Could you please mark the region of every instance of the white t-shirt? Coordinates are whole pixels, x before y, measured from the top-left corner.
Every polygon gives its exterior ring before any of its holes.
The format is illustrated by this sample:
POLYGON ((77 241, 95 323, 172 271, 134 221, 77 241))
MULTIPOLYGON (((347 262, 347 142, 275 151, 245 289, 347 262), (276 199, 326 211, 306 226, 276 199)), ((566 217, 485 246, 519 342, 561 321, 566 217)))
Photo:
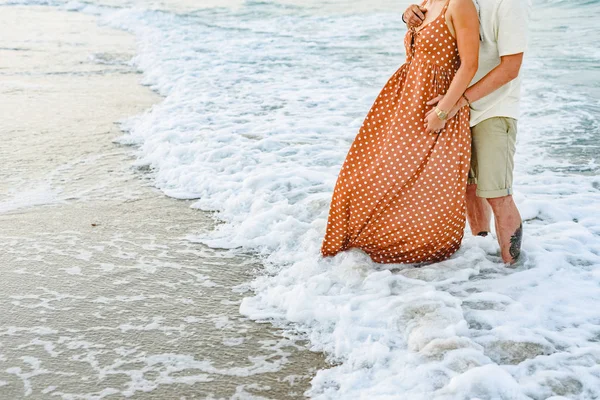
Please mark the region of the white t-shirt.
MULTIPOLYGON (((480 21, 480 32, 482 37, 479 54, 479 68, 471 84, 475 83, 486 75, 500 63, 502 56, 525 52, 527 39, 528 5, 527 0, 473 0, 478 10, 480 21)), ((519 115, 519 108, 521 80, 519 76, 492 93, 471 104, 471 126, 491 117, 502 116, 518 119, 519 115)))

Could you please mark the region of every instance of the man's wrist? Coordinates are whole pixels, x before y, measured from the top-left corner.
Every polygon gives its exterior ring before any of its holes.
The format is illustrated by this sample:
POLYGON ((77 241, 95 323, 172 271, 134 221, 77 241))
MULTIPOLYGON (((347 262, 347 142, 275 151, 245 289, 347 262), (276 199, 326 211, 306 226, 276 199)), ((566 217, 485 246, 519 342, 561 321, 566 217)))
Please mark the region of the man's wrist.
POLYGON ((467 105, 471 106, 474 100, 472 96, 472 94, 468 93, 468 90, 466 90, 463 94, 461 98, 465 103, 465 105, 467 105))

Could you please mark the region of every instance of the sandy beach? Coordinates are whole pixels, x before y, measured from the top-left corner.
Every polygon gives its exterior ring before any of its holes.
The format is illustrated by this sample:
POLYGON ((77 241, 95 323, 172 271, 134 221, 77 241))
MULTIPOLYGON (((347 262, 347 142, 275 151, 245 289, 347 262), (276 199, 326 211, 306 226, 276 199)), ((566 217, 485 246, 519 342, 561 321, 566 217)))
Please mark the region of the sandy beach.
POLYGON ((285 338, 268 324, 258 324, 239 315, 238 308, 246 288, 235 286, 249 280, 257 266, 252 258, 234 257, 184 239, 190 230, 207 231, 214 225, 210 214, 191 209, 189 201, 170 199, 154 188, 144 167, 134 168, 131 148, 113 142, 121 133, 118 120, 144 111, 162 99, 140 83, 140 74, 128 63, 136 50, 133 35, 99 26, 93 16, 41 7, 3 7, 0 16, 0 61, 0 107, 2 111, 0 158, 0 274, 0 398, 114 399, 123 397, 148 399, 301 398, 315 370, 326 366, 321 354, 308 351, 301 344, 285 338))

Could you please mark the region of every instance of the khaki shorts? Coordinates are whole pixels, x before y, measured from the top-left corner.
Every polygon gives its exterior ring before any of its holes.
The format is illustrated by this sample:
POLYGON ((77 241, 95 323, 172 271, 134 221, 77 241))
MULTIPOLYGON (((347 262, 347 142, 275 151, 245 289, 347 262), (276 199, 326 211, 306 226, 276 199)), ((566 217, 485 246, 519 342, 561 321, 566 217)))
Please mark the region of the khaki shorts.
POLYGON ((514 118, 504 117, 493 117, 485 120, 472 127, 472 144, 471 165, 468 184, 477 184, 476 196, 486 198, 494 198, 512 195, 513 175, 517 128, 517 122, 514 118))

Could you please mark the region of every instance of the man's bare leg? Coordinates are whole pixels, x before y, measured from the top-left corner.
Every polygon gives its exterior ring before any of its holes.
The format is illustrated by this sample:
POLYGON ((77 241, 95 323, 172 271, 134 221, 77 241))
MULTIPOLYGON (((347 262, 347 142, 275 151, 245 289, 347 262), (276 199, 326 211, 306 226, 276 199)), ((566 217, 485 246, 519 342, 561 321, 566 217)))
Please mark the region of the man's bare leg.
POLYGON ((517 208, 511 195, 501 197, 487 199, 493 211, 496 225, 496 232, 501 251, 503 261, 508 264, 512 264, 516 262, 519 257, 521 249, 523 230, 521 217, 517 208))
POLYGON ((492 213, 492 209, 485 198, 478 197, 476 194, 477 184, 469 184, 467 187, 466 201, 467 205, 467 218, 471 231, 473 235, 486 236, 490 231, 490 222, 492 213))

